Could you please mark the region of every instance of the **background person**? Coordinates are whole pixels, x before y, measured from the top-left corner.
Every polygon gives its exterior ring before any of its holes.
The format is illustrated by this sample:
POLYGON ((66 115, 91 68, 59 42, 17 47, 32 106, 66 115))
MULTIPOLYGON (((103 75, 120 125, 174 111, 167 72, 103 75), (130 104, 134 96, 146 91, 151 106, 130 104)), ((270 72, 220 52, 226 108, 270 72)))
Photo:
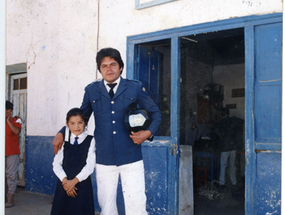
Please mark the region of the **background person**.
POLYGON ((218 134, 220 142, 220 149, 221 153, 220 160, 220 169, 219 184, 221 188, 225 187, 225 180, 226 168, 229 162, 230 172, 230 178, 232 186, 235 187, 237 183, 236 172, 236 167, 235 162, 236 158, 237 150, 243 142, 243 120, 236 117, 229 117, 229 110, 226 108, 222 108, 220 113, 222 118, 216 126, 216 133, 218 134))
POLYGON ((13 105, 10 101, 6 101, 5 122, 5 180, 6 188, 5 195, 6 199, 8 193, 8 200, 6 204, 5 205, 6 208, 13 207, 14 205, 14 196, 16 191, 17 185, 17 173, 19 165, 20 154, 19 143, 19 139, 18 134, 20 133, 21 129, 21 123, 22 123, 20 118, 16 119, 17 118, 12 117, 13 105))

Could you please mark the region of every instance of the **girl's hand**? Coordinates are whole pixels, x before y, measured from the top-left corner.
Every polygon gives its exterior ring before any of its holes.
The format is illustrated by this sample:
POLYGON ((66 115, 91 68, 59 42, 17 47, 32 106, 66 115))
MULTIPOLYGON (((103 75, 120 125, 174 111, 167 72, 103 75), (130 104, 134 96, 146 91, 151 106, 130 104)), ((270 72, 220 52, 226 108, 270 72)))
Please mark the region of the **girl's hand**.
POLYGON ((63 184, 67 182, 67 178, 65 178, 67 177, 63 178, 62 183, 63 184))
POLYGON ((76 177, 75 178, 71 180, 68 180, 64 181, 63 179, 62 183, 63 187, 66 192, 68 192, 72 191, 75 187, 75 186, 79 181, 76 177))
POLYGON ((76 197, 77 193, 76 192, 77 188, 75 186, 71 191, 67 192, 69 191, 66 191, 67 195, 71 197, 76 197))

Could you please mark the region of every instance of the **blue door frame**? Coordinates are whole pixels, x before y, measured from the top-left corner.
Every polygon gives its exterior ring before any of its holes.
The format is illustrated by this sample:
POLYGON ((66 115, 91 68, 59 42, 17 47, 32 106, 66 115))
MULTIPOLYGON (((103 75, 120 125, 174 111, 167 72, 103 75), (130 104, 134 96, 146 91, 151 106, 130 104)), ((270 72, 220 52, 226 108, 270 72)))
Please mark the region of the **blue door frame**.
MULTIPOLYGON (((165 175, 167 181, 166 194, 168 195, 166 208, 167 214, 178 214, 178 204, 179 200, 178 187, 179 152, 180 134, 179 122, 180 112, 180 37, 195 34, 239 28, 244 28, 245 46, 245 107, 245 126, 246 130, 245 134, 246 152, 246 171, 245 214, 256 214, 258 210, 256 208, 270 198, 263 193, 267 192, 260 192, 257 194, 256 190, 257 186, 262 187, 263 183, 269 182, 261 177, 263 171, 267 171, 271 168, 270 165, 276 165, 275 172, 271 174, 277 174, 277 178, 281 177, 281 170, 279 167, 281 164, 280 156, 281 144, 281 139, 276 142, 268 141, 258 142, 256 139, 256 131, 260 121, 256 121, 257 117, 258 108, 255 107, 258 96, 256 89, 257 84, 256 75, 257 71, 256 64, 256 48, 255 39, 256 41, 255 27, 261 25, 276 23, 282 23, 282 14, 277 14, 257 15, 213 22, 183 27, 127 37, 127 78, 136 78, 136 68, 135 64, 136 52, 136 48, 138 44, 167 39, 171 39, 171 137, 155 137, 155 142, 149 145, 165 146, 169 152, 167 172, 165 175), (268 158, 271 162, 264 168, 262 161, 264 157, 268 158), (269 153, 257 153, 264 150, 269 153), (256 196, 262 194, 264 198, 256 196)), ((281 193, 281 185, 278 180, 271 182, 272 184, 277 183, 276 188, 267 186, 268 192, 272 189, 277 192, 281 193)), ((280 207, 277 202, 276 206, 271 209, 280 211, 280 207)), ((268 200, 276 202, 280 200, 277 194, 274 200, 270 199, 268 200)), ((144 145, 146 151, 148 150, 148 144, 144 145)), ((281 128, 281 122, 277 127, 281 128)), ((281 95, 278 99, 281 101, 281 95)), ((281 79, 279 84, 281 87, 281 79)))
POLYGON ((246 64, 246 118, 247 122, 246 139, 246 187, 246 210, 247 214, 260 214, 273 213, 280 214, 281 208, 281 113, 282 63, 282 16, 280 13, 279 20, 269 20, 260 23, 251 25, 245 28, 246 64))

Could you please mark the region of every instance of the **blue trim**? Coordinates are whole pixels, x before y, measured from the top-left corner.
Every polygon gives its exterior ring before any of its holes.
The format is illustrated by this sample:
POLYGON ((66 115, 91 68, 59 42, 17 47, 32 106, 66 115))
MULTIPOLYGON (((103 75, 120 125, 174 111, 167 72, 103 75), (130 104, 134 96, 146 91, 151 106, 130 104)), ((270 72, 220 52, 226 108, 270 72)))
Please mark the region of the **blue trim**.
POLYGON ((174 215, 178 214, 179 190, 179 180, 175 180, 179 178, 179 161, 180 129, 180 39, 177 37, 172 37, 171 40, 171 110, 171 116, 170 114, 171 122, 171 127, 172 149, 172 156, 174 156, 174 160, 169 163, 173 165, 168 168, 172 168, 168 171, 174 171, 175 177, 171 177, 169 183, 170 190, 169 195, 169 200, 171 203, 169 210, 169 213, 174 215))
POLYGON ((126 77, 129 79, 136 79, 133 77, 136 77, 135 70, 136 72, 135 67, 135 63, 137 59, 138 58, 134 59, 135 55, 136 56, 135 52, 135 48, 134 43, 130 42, 128 38, 127 41, 127 63, 126 70, 127 68, 126 77))
POLYGON ((254 26, 249 26, 245 28, 244 32, 245 44, 245 87, 246 91, 245 98, 245 136, 246 142, 245 146, 246 154, 246 158, 245 163, 246 161, 245 176, 246 185, 245 200, 246 198, 245 205, 245 214, 254 214, 255 210, 255 203, 256 169, 254 145, 254 116, 253 112, 254 108, 254 39, 253 41, 254 35, 254 26))
POLYGON ((51 142, 52 144, 53 137, 37 136, 26 136, 26 151, 25 182, 25 189, 30 192, 51 195, 53 195, 56 187, 57 178, 53 172, 52 168, 52 164, 54 156, 53 148, 51 142))
POLYGON ((230 29, 241 28, 252 25, 257 25, 267 23, 279 22, 282 21, 282 13, 273 13, 275 14, 257 15, 249 16, 230 19, 211 22, 193 25, 176 28, 169 29, 165 30, 143 34, 128 37, 127 39, 128 47, 129 49, 131 44, 145 43, 153 41, 178 37, 190 35, 215 31, 228 30, 230 29))
POLYGON ((173 144, 179 143, 180 127, 179 119, 180 113, 180 41, 178 37, 173 37, 175 38, 171 38, 171 135, 173 144))
POLYGON ((265 143, 261 143, 255 142, 255 149, 260 150, 268 150, 277 151, 281 151, 281 144, 279 143, 269 143, 271 144, 265 143))

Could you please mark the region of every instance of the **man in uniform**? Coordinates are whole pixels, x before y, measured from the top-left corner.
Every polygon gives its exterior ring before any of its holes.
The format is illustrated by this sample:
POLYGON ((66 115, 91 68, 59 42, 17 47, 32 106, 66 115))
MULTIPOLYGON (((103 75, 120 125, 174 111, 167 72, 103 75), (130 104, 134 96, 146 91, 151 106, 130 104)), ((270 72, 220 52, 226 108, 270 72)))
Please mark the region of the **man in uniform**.
MULTIPOLYGON (((85 88, 85 92, 81 108, 89 118, 93 111, 95 122, 95 128, 94 135, 96 143, 96 176, 98 192, 98 199, 101 210, 101 215, 118 215, 116 203, 117 188, 119 175, 121 179, 124 198, 126 215, 142 215, 147 214, 146 209, 145 183, 143 162, 142 158, 141 145, 146 139, 153 137, 159 126, 161 119, 161 112, 146 91, 141 82, 132 80, 123 79, 121 75, 124 65, 119 52, 115 49, 111 48, 104 48, 98 52, 96 57, 97 67, 103 78, 103 80, 91 83, 85 88), (134 102, 150 113, 151 123, 147 129, 136 132, 129 133, 125 124, 125 116, 127 108, 134 102)), ((61 146, 63 141, 63 134, 59 132, 55 137, 53 143, 55 154, 61 146)))

